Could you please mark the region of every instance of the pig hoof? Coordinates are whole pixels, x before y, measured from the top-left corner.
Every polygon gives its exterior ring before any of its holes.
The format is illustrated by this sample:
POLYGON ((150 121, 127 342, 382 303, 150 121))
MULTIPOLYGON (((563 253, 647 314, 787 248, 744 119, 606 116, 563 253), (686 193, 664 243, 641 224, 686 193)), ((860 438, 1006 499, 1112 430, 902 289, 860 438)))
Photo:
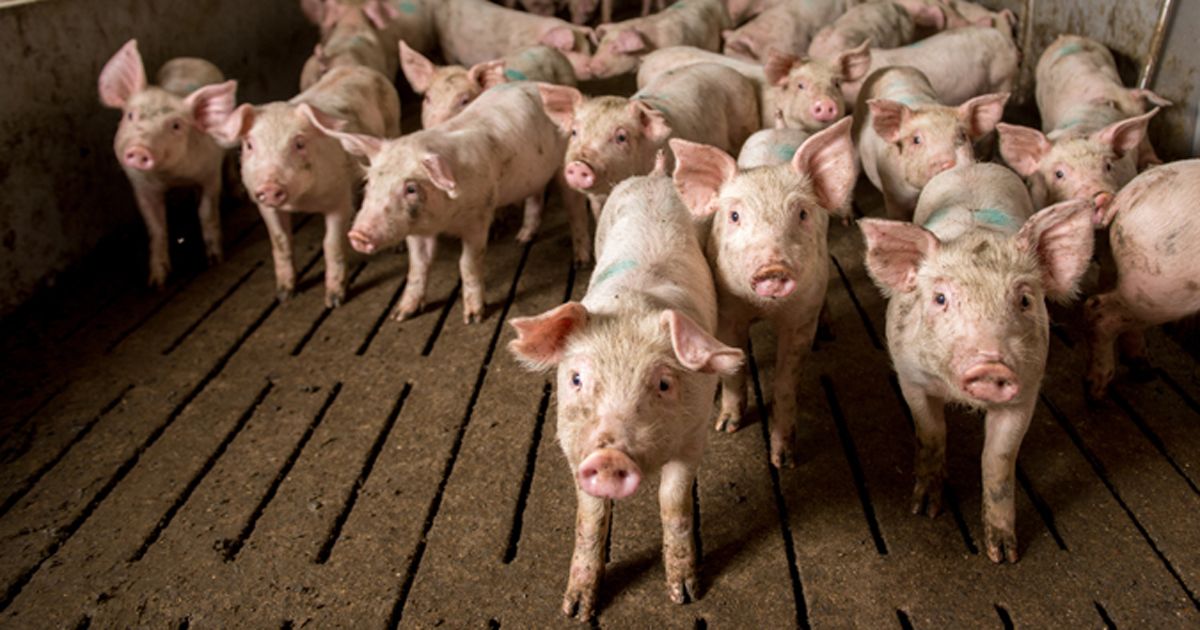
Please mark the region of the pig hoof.
POLYGON ((573 589, 568 591, 564 598, 562 610, 563 614, 569 618, 576 617, 581 621, 589 621, 593 617, 594 611, 594 597, 580 590, 573 589))
POLYGON ((1005 562, 1016 563, 1018 559, 1017 547, 1015 533, 987 527, 986 538, 987 553, 991 562, 999 564, 1005 562))
POLYGON ((1108 379, 1099 379, 1095 380, 1089 379, 1084 379, 1084 386, 1087 394, 1086 399, 1087 404, 1090 408, 1094 409, 1101 406, 1105 397, 1108 383, 1108 379))
POLYGON ((333 293, 327 293, 325 300, 325 305, 327 309, 339 308, 344 302, 344 295, 333 293))
POLYGON ((699 598, 698 579, 694 575, 674 582, 669 585, 671 600, 677 604, 686 604, 690 602, 696 602, 699 598))
POLYGON ((943 507, 941 483, 932 482, 918 482, 911 498, 910 507, 912 514, 917 515, 926 514, 932 518, 940 514, 943 507))
POLYGON ((732 433, 740 429, 741 425, 741 419, 740 414, 729 412, 722 412, 718 419, 716 426, 717 431, 732 433))
POLYGON ((278 302, 284 302, 293 297, 294 297, 294 289, 285 289, 281 288, 277 290, 276 295, 278 302))
POLYGON ((536 234, 536 228, 528 229, 523 228, 517 233, 516 240, 522 244, 527 244, 532 241, 536 234))
POLYGON ((481 313, 477 312, 471 312, 469 313, 465 313, 464 318, 464 322, 466 325, 479 323, 482 321, 482 317, 481 313))
POLYGON ((773 450, 771 457, 772 465, 776 468, 782 470, 795 468, 796 464, 796 458, 793 449, 789 448, 781 448, 777 450, 773 450))

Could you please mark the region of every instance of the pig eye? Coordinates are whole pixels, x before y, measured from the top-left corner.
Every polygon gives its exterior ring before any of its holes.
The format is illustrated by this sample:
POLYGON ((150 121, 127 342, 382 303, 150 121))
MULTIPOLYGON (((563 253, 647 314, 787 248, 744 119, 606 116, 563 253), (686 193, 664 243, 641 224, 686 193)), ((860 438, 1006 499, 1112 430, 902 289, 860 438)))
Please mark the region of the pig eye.
POLYGON ((1107 161, 1105 163, 1105 168, 1106 172, 1111 172, 1112 170, 1112 163, 1107 161))
POLYGON ((306 146, 306 139, 302 136, 300 136, 294 139, 294 146, 296 150, 304 150, 306 146))
POLYGON ((418 191, 417 185, 413 183, 408 183, 405 188, 405 196, 413 196, 417 195, 418 191))
POLYGON ((1061 180, 1065 178, 1065 173, 1061 170, 1056 170, 1054 174, 1056 178, 1057 179, 1061 180))
POLYGON ((181 123, 178 121, 174 121, 172 124, 172 129, 175 131, 180 131, 182 127, 181 123))
POLYGON ((615 137, 618 143, 625 143, 628 139, 627 133, 623 130, 618 131, 615 137))
POLYGON ((570 381, 573 387, 577 389, 582 386, 582 380, 580 374, 577 372, 573 372, 570 381))
POLYGON ((836 89, 840 89, 842 83, 840 79, 834 79, 833 82, 833 87, 836 89))
POLYGON ((670 381, 664 378, 659 381, 659 392, 665 392, 669 391, 670 387, 670 381))
POLYGON ((738 224, 740 220, 740 214, 736 211, 732 211, 729 216, 730 222, 734 224, 738 224))
POLYGON ((134 113, 132 112, 128 112, 126 116, 127 120, 132 121, 134 120, 134 113))
POLYGON ((251 140, 250 139, 246 139, 243 144, 243 146, 244 150, 248 152, 253 150, 253 144, 251 140))
POLYGON ((915 145, 919 145, 922 143, 922 139, 920 135, 914 135, 912 140, 912 144, 915 145))
POLYGON ((1022 310, 1028 310, 1032 305, 1032 300, 1029 294, 1022 294, 1020 304, 1022 310))
POLYGON ((799 214, 799 220, 802 222, 806 221, 808 217, 808 211, 802 208, 799 214))
POLYGON ((464 96, 460 98, 459 104, 464 106, 470 103, 470 98, 466 96, 464 96))
POLYGON ((805 84, 802 82, 801 82, 797 84, 797 88, 800 90, 806 89, 805 88, 805 84))
POLYGON ((947 302, 947 299, 944 293, 935 293, 934 298, 934 302, 939 306, 945 306, 947 302))

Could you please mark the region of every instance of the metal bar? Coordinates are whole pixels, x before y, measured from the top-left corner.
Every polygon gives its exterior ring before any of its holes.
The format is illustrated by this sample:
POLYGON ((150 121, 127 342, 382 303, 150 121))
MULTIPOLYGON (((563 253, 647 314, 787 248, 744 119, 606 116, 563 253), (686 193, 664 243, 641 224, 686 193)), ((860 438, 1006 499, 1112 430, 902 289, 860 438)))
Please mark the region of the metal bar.
POLYGON ((1163 45, 1168 24, 1174 4, 1173 0, 1163 0, 1160 10, 1159 16, 1138 82, 1138 87, 1142 89, 1148 89, 1153 82, 1161 57, 1163 45))

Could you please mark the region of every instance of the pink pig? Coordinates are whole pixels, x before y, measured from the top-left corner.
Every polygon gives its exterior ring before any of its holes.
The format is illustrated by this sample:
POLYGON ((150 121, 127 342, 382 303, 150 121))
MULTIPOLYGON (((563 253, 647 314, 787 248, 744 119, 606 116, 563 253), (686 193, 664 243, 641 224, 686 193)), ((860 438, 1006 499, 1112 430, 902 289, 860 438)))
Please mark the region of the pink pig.
POLYGON ((771 49, 790 54, 800 54, 807 51, 813 37, 820 29, 832 23, 844 13, 848 4, 847 0, 803 0, 778 2, 766 8, 752 19, 734 30, 727 30, 722 33, 724 55, 755 62, 765 62, 771 49))
POLYGON ((888 218, 908 219, 916 205, 920 191, 935 175, 958 164, 974 162, 972 142, 993 129, 1001 117, 1008 94, 992 94, 976 97, 957 107, 942 105, 936 92, 922 73, 912 67, 889 67, 877 71, 867 79, 855 110, 855 140, 863 172, 883 194, 888 218))
POLYGON ((711 335, 717 321, 717 306, 712 277, 701 250, 696 227, 668 177, 656 174, 626 179, 614 191, 597 227, 597 264, 583 302, 569 302, 541 315, 510 320, 519 337, 508 346, 529 369, 543 370, 557 365, 558 439, 574 475, 578 502, 574 550, 562 611, 586 621, 594 615, 604 569, 613 501, 628 497, 640 489, 642 479, 659 473, 658 495, 663 527, 663 555, 670 598, 680 604, 699 598, 698 558, 694 535, 692 489, 703 454, 717 375, 738 368, 744 353, 720 343, 711 335))
POLYGON ((800 57, 771 50, 763 68, 768 85, 768 101, 782 111, 787 125, 812 133, 827 127, 848 114, 841 88, 843 84, 861 79, 871 64, 867 41, 855 48, 837 53, 829 58, 800 57))
MULTIPOLYGON (((764 319, 774 323, 779 338, 774 384, 774 403, 770 419, 771 462, 777 467, 794 466, 799 383, 802 364, 814 341, 828 281, 827 229, 831 213, 840 215, 856 178, 850 135, 851 121, 847 119, 806 139, 789 162, 741 171, 731 156, 713 147, 677 140, 670 141, 679 162, 673 177, 678 190, 694 216, 708 218, 712 227, 705 250, 717 285, 719 309, 717 337, 732 346, 746 348, 751 322, 764 319)), ((746 401, 746 372, 741 370, 722 376, 722 409, 715 428, 731 432, 740 428, 746 401)))
POLYGON ((214 120, 220 120, 234 108, 236 81, 225 81, 221 71, 209 62, 194 58, 175 58, 163 65, 156 78, 159 86, 148 85, 142 60, 135 40, 130 39, 106 64, 99 77, 99 95, 106 106, 122 109, 122 117, 114 141, 114 151, 133 188, 138 208, 145 223, 149 239, 149 286, 158 289, 165 285, 170 269, 165 195, 168 188, 197 185, 201 190, 198 210, 202 235, 209 263, 216 264, 223 258, 219 206, 225 149, 203 130, 214 120))
POLYGON ((499 6, 485 0, 442 0, 433 6, 436 28, 444 59, 449 62, 468 66, 500 58, 515 50, 537 44, 555 47, 569 59, 578 79, 583 81, 592 77, 588 66, 591 56, 589 37, 591 30, 551 16, 540 16, 499 6))
POLYGON ((1142 331, 1148 327, 1184 318, 1200 311, 1200 221, 1196 221, 1196 201, 1200 196, 1200 159, 1192 159, 1167 163, 1144 172, 1121 189, 1105 214, 1103 223, 1109 226, 1109 236, 1118 276, 1116 288, 1104 294, 1091 297, 1084 303, 1091 362, 1084 382, 1090 397, 1096 400, 1102 397, 1115 372, 1114 342, 1118 340, 1126 362, 1136 369, 1146 369, 1145 345, 1142 331))
POLYGON ((589 64, 591 78, 606 78, 636 71, 640 58, 657 49, 671 46, 686 45, 714 51, 720 48, 721 32, 731 26, 728 13, 720 0, 680 0, 662 12, 642 17, 596 27, 594 34, 596 50, 589 64))
POLYGON ((393 83, 374 70, 359 66, 343 66, 326 73, 313 86, 288 101, 255 106, 247 104, 238 107, 214 131, 227 140, 242 143, 242 177, 246 188, 254 197, 271 238, 278 299, 283 300, 294 294, 296 278, 292 254, 291 214, 298 212, 323 214, 325 221, 324 255, 325 263, 325 307, 338 307, 345 299, 346 261, 346 234, 354 212, 353 195, 362 170, 357 161, 343 150, 338 140, 330 136, 329 129, 341 129, 387 137, 399 135, 400 104, 393 83))
POLYGON ((923 195, 912 223, 875 219, 859 221, 867 242, 866 266, 887 298, 887 341, 901 390, 912 414, 917 440, 912 512, 935 516, 941 511, 946 442, 945 405, 949 401, 985 411, 986 434, 982 462, 982 510, 987 554, 993 562, 1018 561, 1015 527, 1015 469, 1017 452, 1036 405, 1048 351, 1050 326, 1044 299, 1064 300, 1072 296, 1093 252, 1089 202, 1074 200, 1051 206, 1025 219, 1031 206, 1017 176, 999 165, 967 164, 938 174, 925 190, 954 192, 949 195, 923 195))

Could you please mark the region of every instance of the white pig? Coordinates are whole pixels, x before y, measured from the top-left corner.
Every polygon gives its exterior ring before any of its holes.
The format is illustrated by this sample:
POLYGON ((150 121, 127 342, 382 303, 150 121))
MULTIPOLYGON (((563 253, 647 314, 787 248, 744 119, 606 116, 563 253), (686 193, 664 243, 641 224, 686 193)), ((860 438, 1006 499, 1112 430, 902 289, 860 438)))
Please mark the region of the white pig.
POLYGON ((837 53, 829 58, 802 57, 771 50, 763 68, 768 85, 768 102, 783 112, 786 125, 813 133, 829 126, 849 113, 842 92, 842 84, 862 79, 871 62, 867 41, 857 47, 837 53))
POLYGON ((801 0, 779 2, 768 7, 749 21, 734 30, 727 30, 722 33, 724 44, 722 52, 727 55, 748 61, 765 62, 770 50, 774 49, 790 54, 800 54, 807 51, 813 37, 820 29, 832 23, 845 12, 848 2, 844 0, 801 0))
MULTIPOLYGON (((675 71, 665 72, 631 98, 604 96, 588 99, 572 87, 539 85, 547 114, 571 137, 565 157, 565 177, 570 186, 588 195, 593 213, 597 215, 613 186, 628 177, 650 173, 659 150, 666 148, 669 137, 681 138, 713 145, 727 151, 736 151, 758 127, 759 115, 754 85, 739 73, 723 65, 709 64, 692 64, 675 71)), ((671 155, 667 154, 667 169, 672 167, 671 155)))
POLYGON ((225 150, 203 129, 213 121, 222 119, 234 108, 236 81, 225 81, 221 71, 205 60, 193 58, 175 58, 164 64, 156 75, 157 86, 149 85, 135 39, 130 39, 104 66, 98 81, 99 94, 104 105, 122 110, 122 117, 114 139, 114 151, 133 188, 137 204, 149 237, 149 286, 158 289, 163 287, 171 269, 169 251, 165 195, 170 188, 191 186, 200 187, 198 215, 209 264, 219 263, 223 256, 219 208, 225 150))
POLYGON ((956 107, 945 106, 938 100, 938 94, 920 71, 910 67, 888 67, 875 72, 867 80, 855 108, 854 137, 863 173, 883 193, 888 218, 908 220, 911 216, 921 190, 935 175, 958 164, 975 161, 972 142, 993 129, 1001 117, 1008 94, 992 94, 976 97, 956 107))
MULTIPOLYGON (((544 114, 536 83, 516 82, 493 87, 473 102, 462 113, 440 125, 393 140, 383 140, 372 136, 331 131, 348 151, 370 159, 364 200, 349 235, 353 248, 368 254, 406 239, 410 259, 407 282, 394 316, 401 321, 418 312, 423 305, 428 275, 438 233, 462 238, 463 248, 460 264, 465 322, 480 322, 484 313, 484 257, 495 208, 537 196, 560 172, 567 138, 544 114)), ((583 198, 563 186, 577 264, 587 263, 591 257, 583 198)))
POLYGON ((628 179, 615 189, 596 229, 597 264, 583 302, 570 302, 538 316, 510 320, 519 336, 509 347, 529 369, 542 370, 557 365, 558 439, 574 475, 578 503, 574 550, 562 611, 586 621, 594 615, 604 568, 613 500, 628 497, 639 489, 642 478, 661 471, 658 495, 663 526, 663 554, 670 597, 679 604, 698 599, 700 582, 694 534, 692 488, 703 453, 717 375, 737 368, 743 358, 742 351, 722 345, 711 335, 718 317, 712 277, 700 248, 697 229, 668 177, 659 174, 628 179))
POLYGON ((874 219, 859 221, 867 242, 866 264, 872 277, 889 300, 887 310, 887 342, 903 396, 911 411, 917 440, 911 512, 936 516, 942 508, 946 437, 944 407, 949 401, 986 412, 986 430, 982 458, 982 511, 987 555, 993 562, 1018 561, 1015 527, 1015 469, 1017 453, 1036 404, 1048 354, 1049 322, 1044 299, 1064 300, 1071 297, 1093 251, 1089 203, 1079 199, 1051 206, 1025 219, 1030 205, 1017 176, 996 165, 968 164, 946 171, 929 183, 928 191, 955 191, 949 195, 929 195, 943 203, 926 203, 924 192, 913 223, 874 219))
MULTIPOLYGON (((850 135, 851 120, 845 120, 809 138, 786 164, 740 170, 732 157, 713 147, 677 140, 670 141, 678 162, 673 180, 693 216, 709 219, 712 228, 705 251, 717 286, 719 309, 717 338, 733 346, 747 348, 751 323, 764 319, 773 322, 779 338, 774 384, 774 403, 769 422, 771 461, 778 468, 794 466, 799 383, 803 361, 814 343, 830 270, 826 237, 830 214, 841 213, 856 178, 850 135)), ((746 371, 740 370, 722 377, 722 409, 715 428, 731 432, 740 428, 746 401, 746 371)))
POLYGON ((1143 330, 1148 327, 1184 318, 1200 311, 1200 222, 1196 218, 1196 202, 1200 197, 1200 160, 1191 159, 1167 163, 1142 173, 1121 189, 1105 214, 1104 224, 1109 226, 1109 236, 1118 276, 1116 288, 1104 294, 1091 297, 1085 302, 1090 358, 1084 385, 1092 399, 1102 398, 1115 372, 1114 341, 1119 340, 1125 361, 1138 370, 1147 366, 1143 330))
POLYGON ((680 0, 659 13, 596 27, 594 34, 596 50, 589 64, 591 78, 606 78, 636 71, 640 59, 654 50, 671 46, 686 45, 714 51, 720 48, 722 31, 731 27, 729 16, 721 0, 680 0))
POLYGON ((288 101, 255 106, 247 104, 238 107, 214 131, 228 141, 242 143, 242 179, 247 190, 254 197, 271 238, 278 299, 285 300, 294 293, 296 278, 292 252, 291 213, 315 213, 324 215, 325 307, 339 307, 345 298, 346 264, 346 234, 354 212, 353 195, 362 170, 356 159, 347 154, 327 130, 336 129, 390 138, 400 134, 400 101, 392 82, 376 71, 360 66, 343 66, 326 73, 314 85, 288 101))
POLYGON ((578 80, 591 79, 588 64, 591 58, 590 29, 572 24, 552 16, 540 16, 499 6, 485 0, 439 0, 433 7, 436 28, 443 56, 449 62, 468 66, 500 58, 513 51, 531 45, 540 44, 556 48, 569 59, 578 80))

